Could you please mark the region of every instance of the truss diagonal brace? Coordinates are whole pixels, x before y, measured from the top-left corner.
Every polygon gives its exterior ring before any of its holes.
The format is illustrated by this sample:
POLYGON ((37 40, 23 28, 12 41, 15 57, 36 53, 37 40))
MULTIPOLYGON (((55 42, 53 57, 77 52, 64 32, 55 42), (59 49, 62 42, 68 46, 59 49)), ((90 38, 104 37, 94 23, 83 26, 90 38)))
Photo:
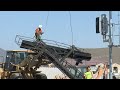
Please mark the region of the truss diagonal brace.
POLYGON ((66 59, 73 51, 73 47, 61 60, 60 61, 61 63, 64 59, 65 61, 65 57, 66 59))

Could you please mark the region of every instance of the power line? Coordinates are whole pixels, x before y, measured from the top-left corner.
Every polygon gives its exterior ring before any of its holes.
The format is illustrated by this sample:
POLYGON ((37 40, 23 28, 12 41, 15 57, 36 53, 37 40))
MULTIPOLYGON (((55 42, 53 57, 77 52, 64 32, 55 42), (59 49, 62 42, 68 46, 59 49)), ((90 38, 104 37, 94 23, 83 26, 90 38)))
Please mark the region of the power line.
POLYGON ((49 14, 49 10, 47 16, 46 20, 46 24, 44 32, 45 32, 47 26, 49 14))
POLYGON ((70 24, 72 36, 72 46, 73 44, 73 34, 71 21, 71 14, 69 10, 70 22, 70 24))

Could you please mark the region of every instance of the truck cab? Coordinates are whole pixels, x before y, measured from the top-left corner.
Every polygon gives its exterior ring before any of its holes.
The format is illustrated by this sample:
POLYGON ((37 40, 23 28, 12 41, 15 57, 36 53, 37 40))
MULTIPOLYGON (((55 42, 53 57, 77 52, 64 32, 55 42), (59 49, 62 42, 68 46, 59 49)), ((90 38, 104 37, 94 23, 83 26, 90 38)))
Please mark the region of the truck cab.
POLYGON ((25 50, 8 50, 6 54, 6 58, 5 62, 4 69, 10 71, 15 71, 15 70, 14 66, 9 63, 17 64, 21 63, 27 56, 28 55, 31 53, 32 53, 32 52, 25 50))

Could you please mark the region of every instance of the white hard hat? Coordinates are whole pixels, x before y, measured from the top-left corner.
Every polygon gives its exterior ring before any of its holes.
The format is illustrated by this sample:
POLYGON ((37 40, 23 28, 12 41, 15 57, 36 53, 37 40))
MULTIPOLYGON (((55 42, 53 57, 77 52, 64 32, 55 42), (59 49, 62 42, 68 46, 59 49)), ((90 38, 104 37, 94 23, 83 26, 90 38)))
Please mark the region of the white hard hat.
POLYGON ((39 25, 39 28, 42 28, 42 25, 39 25))

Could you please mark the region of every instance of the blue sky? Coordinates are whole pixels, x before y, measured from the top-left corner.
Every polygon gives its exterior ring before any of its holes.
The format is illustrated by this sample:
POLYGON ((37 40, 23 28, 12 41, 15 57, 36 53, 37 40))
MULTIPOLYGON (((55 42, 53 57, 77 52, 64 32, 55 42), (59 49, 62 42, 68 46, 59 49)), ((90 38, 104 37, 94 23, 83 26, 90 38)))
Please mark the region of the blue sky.
MULTIPOLYGON (((0 43, 0 48, 7 50, 20 49, 18 45, 15 42, 15 36, 18 35, 29 37, 33 38, 35 30, 38 26, 40 24, 42 24, 44 33, 42 37, 44 39, 54 40, 59 42, 69 44, 71 45, 72 43, 72 35, 70 25, 70 19, 69 12, 67 11, 49 11, 49 15, 46 29, 45 30, 47 15, 48 15, 48 11, 0 11, 0 43)), ((81 48, 100 48, 107 47, 108 43, 103 43, 102 36, 101 34, 96 34, 95 27, 95 20, 97 16, 99 16, 104 13, 108 15, 108 12, 106 11, 71 11, 71 20, 73 35, 73 44, 78 47, 81 48)), ((117 16, 118 12, 117 11, 112 13, 114 14, 112 15, 113 19, 114 22, 118 22, 116 21, 118 17, 117 16)))

